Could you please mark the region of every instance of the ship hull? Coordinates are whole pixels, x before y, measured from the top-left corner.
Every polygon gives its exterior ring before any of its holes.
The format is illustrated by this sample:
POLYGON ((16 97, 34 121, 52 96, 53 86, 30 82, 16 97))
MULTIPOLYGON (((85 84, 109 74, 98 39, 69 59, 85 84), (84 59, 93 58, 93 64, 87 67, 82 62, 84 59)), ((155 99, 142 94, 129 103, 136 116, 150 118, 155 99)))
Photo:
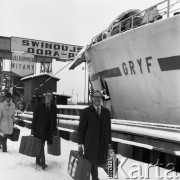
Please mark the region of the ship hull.
POLYGON ((91 59, 87 62, 94 90, 102 90, 102 80, 106 81, 110 95, 110 99, 114 113, 116 119, 122 119, 156 123, 180 125, 180 16, 176 16, 171 18, 157 21, 153 23, 145 25, 111 37, 100 42, 88 49, 88 55, 91 59))

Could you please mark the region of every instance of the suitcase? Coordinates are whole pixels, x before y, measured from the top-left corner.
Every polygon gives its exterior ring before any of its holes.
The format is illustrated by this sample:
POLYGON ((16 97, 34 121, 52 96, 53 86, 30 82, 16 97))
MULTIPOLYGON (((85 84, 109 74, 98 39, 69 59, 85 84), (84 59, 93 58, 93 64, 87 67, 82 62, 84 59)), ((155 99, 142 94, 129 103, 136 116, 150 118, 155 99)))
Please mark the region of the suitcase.
POLYGON ((25 122, 24 122, 21 120, 15 120, 15 124, 16 124, 22 127, 25 127, 25 122))
POLYGON ((41 140, 39 138, 32 136, 22 136, 19 150, 19 153, 21 153, 28 156, 34 157, 38 157, 40 156, 41 146, 41 140))
POLYGON ((29 129, 31 129, 31 123, 25 122, 25 127, 29 129))
POLYGON ((13 132, 9 137, 8 135, 8 139, 10 139, 12 141, 18 141, 19 139, 20 129, 16 128, 18 127, 13 127, 13 132))
POLYGON ((3 139, 5 136, 5 134, 1 132, 0 133, 0 145, 2 145, 3 139))
POLYGON ((59 130, 57 130, 57 136, 53 136, 53 143, 49 145, 47 145, 47 153, 55 156, 59 156, 61 153, 61 148, 60 139, 59 130))
POLYGON ((87 158, 82 154, 77 151, 71 150, 69 158, 68 169, 68 174, 75 180, 90 180, 91 164, 87 158))
POLYGON ((102 167, 107 174, 108 176, 108 178, 113 179, 111 178, 117 179, 118 177, 118 168, 119 162, 117 157, 113 149, 108 149, 107 163, 104 165, 102 167))

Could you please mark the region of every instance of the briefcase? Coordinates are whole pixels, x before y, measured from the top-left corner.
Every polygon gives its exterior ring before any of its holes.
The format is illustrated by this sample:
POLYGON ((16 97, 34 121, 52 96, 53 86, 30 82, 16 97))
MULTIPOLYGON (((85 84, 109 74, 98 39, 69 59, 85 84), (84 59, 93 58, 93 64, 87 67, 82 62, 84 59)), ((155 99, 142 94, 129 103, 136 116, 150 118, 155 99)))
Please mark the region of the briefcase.
POLYGON ((77 151, 71 150, 70 153, 68 167, 68 174, 75 180, 90 180, 91 164, 87 158, 82 154, 77 151))
POLYGON ((28 156, 34 157, 38 157, 40 156, 41 146, 41 140, 39 138, 32 136, 22 136, 19 150, 19 153, 21 153, 28 156))
POLYGON ((61 153, 61 148, 60 139, 59 130, 57 130, 57 136, 53 136, 53 140, 52 144, 48 144, 47 147, 47 153, 55 156, 59 156, 61 153))
POLYGON ((20 129, 16 128, 18 127, 13 127, 13 132, 9 137, 8 135, 8 139, 10 139, 12 141, 18 141, 19 139, 20 129))

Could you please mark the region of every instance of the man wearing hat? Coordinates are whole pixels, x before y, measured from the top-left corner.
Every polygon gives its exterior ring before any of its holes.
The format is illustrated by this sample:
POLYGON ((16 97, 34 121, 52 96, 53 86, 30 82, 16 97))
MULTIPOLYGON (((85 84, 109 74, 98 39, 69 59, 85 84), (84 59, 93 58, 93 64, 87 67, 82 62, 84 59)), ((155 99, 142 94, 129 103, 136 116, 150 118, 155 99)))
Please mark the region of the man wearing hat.
POLYGON ((11 93, 6 93, 5 100, 5 101, 0 104, 0 133, 1 131, 4 135, 4 137, 3 137, 1 142, 0 142, 2 145, 2 150, 3 152, 7 152, 7 137, 13 133, 13 126, 15 119, 15 106, 13 102, 12 101, 12 97, 11 93))

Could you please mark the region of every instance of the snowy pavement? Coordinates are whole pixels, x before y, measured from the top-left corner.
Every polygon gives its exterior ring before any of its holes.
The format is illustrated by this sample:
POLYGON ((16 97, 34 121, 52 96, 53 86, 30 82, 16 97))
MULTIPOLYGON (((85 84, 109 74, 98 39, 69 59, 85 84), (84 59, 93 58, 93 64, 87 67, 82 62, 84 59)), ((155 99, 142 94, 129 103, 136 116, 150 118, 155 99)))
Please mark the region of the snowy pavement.
MULTIPOLYGON (((19 153, 19 148, 21 136, 31 135, 30 134, 30 130, 28 129, 19 127, 21 130, 20 137, 18 142, 13 142, 9 140, 7 142, 8 153, 3 153, 0 149, 0 180, 72 180, 71 176, 67 173, 67 169, 70 151, 71 150, 77 150, 77 144, 70 141, 67 141, 61 138, 61 155, 59 156, 53 156, 46 153, 46 163, 48 164, 48 168, 45 170, 43 170, 35 164, 35 159, 34 157, 30 157, 19 153)), ((103 169, 99 169, 99 176, 100 180, 106 180, 108 179, 106 174, 103 169)), ((45 147, 45 152, 47 148, 48 147, 45 147)))
MULTIPOLYGON (((0 180, 72 180, 71 176, 67 172, 67 168, 69 159, 69 155, 71 150, 77 150, 77 144, 70 141, 67 141, 61 138, 61 156, 53 156, 46 153, 46 163, 48 164, 48 168, 45 170, 43 170, 35 164, 35 158, 24 155, 19 153, 19 148, 21 136, 30 135, 30 130, 25 128, 19 127, 21 130, 20 137, 18 142, 13 142, 9 140, 7 141, 8 153, 3 153, 0 149, 0 180)), ((118 173, 118 178, 115 180, 134 180, 132 179, 141 180, 145 179, 151 180, 155 180, 162 179, 160 180, 175 179, 180 179, 180 174, 168 171, 165 169, 154 167, 150 167, 150 165, 130 159, 128 159, 120 155, 118 155, 119 160, 121 161, 119 166, 118 173)), ((99 180, 108 180, 107 175, 102 168, 99 168, 99 180)), ((45 147, 46 152, 47 147, 45 147)))

